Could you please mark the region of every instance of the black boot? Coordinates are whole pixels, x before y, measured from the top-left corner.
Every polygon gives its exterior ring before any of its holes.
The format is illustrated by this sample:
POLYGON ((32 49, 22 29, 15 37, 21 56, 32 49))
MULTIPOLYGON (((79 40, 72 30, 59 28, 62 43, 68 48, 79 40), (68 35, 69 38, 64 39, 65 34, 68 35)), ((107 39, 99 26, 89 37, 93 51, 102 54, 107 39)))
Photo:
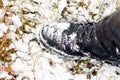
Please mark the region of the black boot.
POLYGON ((80 56, 88 56, 96 58, 105 59, 110 56, 109 55, 109 54, 104 51, 104 50, 98 42, 95 34, 95 23, 87 23, 83 22, 81 23, 56 23, 51 25, 47 25, 43 27, 41 32, 41 36, 39 36, 43 39, 40 39, 43 43, 48 45, 54 49, 60 52, 61 51, 62 51, 67 54, 69 55, 80 56))
POLYGON ((96 29, 96 33, 98 40, 98 41, 106 52, 109 53, 110 57, 109 58, 105 58, 108 60, 106 61, 111 60, 110 62, 115 62, 116 64, 120 64, 120 10, 118 10, 116 11, 110 15, 106 17, 97 23, 96 27, 95 31, 96 29))

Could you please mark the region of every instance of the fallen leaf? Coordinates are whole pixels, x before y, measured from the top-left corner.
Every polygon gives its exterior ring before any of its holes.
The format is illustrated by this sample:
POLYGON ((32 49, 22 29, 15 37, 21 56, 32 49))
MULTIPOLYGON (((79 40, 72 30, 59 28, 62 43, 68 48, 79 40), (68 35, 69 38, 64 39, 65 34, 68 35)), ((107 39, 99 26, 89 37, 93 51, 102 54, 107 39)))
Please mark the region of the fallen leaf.
POLYGON ((13 71, 12 70, 12 69, 9 65, 8 67, 4 67, 4 71, 9 72, 13 71))

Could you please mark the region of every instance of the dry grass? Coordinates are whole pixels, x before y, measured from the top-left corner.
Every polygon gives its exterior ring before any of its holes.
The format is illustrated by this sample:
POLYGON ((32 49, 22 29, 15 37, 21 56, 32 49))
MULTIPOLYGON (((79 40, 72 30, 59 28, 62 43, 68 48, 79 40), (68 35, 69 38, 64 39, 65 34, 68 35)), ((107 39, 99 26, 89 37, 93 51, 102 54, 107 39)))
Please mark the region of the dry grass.
MULTIPOLYGON (((1 37, 0 38, 0 61, 5 62, 3 63, 8 63, 7 67, 4 68, 4 70, 9 72, 11 69, 12 68, 8 67, 9 64, 9 67, 11 62, 12 62, 11 58, 11 54, 16 54, 17 51, 19 51, 15 48, 10 48, 10 46, 13 42, 14 43, 12 39, 9 36, 10 32, 14 32, 9 29, 10 24, 11 25, 15 25, 11 18, 14 15, 18 15, 22 23, 22 25, 20 26, 15 26, 17 27, 14 33, 15 33, 16 36, 11 36, 13 37, 17 40, 18 40, 22 39, 24 34, 32 34, 32 29, 37 28, 35 27, 39 24, 44 24, 43 20, 44 21, 47 21, 47 18, 45 14, 44 16, 44 12, 41 11, 41 14, 39 14, 39 12, 38 11, 34 12, 29 10, 30 9, 25 9, 21 8, 20 4, 22 3, 18 3, 18 5, 13 4, 9 3, 8 5, 4 5, 2 2, 2 0, 0 0, 0 8, 4 10, 3 12, 3 16, 1 17, 1 21, 0 23, 4 23, 4 24, 9 27, 8 28, 7 32, 4 32, 3 36, 1 37), (39 19, 38 20, 29 18, 29 17, 25 15, 29 13, 34 13, 35 15, 41 15, 39 19), (13 7, 15 6, 20 10, 16 11, 12 10, 12 6, 13 7), (27 25, 27 30, 26 28, 27 25)), ((89 0, 90 2, 86 4, 84 1, 85 0, 82 0, 76 7, 76 8, 80 7, 85 8, 85 10, 89 9, 89 14, 92 18, 93 20, 97 14, 98 15, 99 15, 99 19, 103 18, 102 17, 101 13, 102 14, 103 14, 106 8, 106 7, 103 5, 107 3, 103 0, 102 0, 101 4, 100 2, 98 7, 99 11, 99 14, 93 13, 95 12, 91 10, 90 11, 89 7, 92 0, 89 0)), ((57 18, 62 18, 60 17, 67 19, 65 18, 70 19, 72 20, 70 21, 74 20, 72 21, 77 21, 77 19, 76 19, 71 15, 73 14, 69 14, 66 12, 70 12, 69 7, 70 6, 65 7, 62 11, 63 12, 59 13, 55 10, 58 9, 58 5, 54 3, 52 5, 53 8, 51 10, 55 11, 54 15, 56 13, 58 17, 57 18)), ((82 69, 79 66, 80 62, 79 61, 77 65, 73 65, 73 72, 78 73, 82 73, 82 69)), ((113 0, 113 2, 115 1, 117 5, 116 8, 117 9, 119 9, 120 6, 119 5, 120 1, 118 0, 113 0)), ((37 42, 37 39, 35 38, 29 41, 33 42, 31 41, 33 41, 37 42)), ((31 1, 31 5, 36 4, 30 0, 31 1)), ((88 74, 88 78, 90 78, 90 74, 88 74)), ((7 1, 10 2, 9 0, 7 1)), ((42 9, 41 6, 40 8, 42 9)), ((22 2, 21 0, 20 2, 22 2)), ((38 6, 40 6, 39 4, 38 6)), ((60 19, 56 19, 58 20, 60 19)), ((24 0, 23 1, 24 3, 24 0)), ((51 63, 52 65, 52 62, 51 63)))

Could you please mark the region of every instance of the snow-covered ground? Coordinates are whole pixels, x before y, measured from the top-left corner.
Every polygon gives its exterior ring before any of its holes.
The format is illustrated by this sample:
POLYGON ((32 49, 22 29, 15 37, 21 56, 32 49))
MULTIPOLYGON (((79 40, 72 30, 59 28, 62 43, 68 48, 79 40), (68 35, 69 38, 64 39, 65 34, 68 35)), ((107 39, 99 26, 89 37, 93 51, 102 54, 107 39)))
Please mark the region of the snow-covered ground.
POLYGON ((80 60, 76 61, 71 58, 69 59, 65 58, 54 52, 48 51, 50 50, 45 49, 39 41, 39 35, 40 27, 45 26, 43 25, 50 24, 56 22, 75 22, 88 21, 90 22, 99 20, 113 12, 117 9, 119 8, 120 2, 119 0, 2 0, 3 2, 3 6, 0 10, 0 61, 1 59, 0 66, 0 80, 120 80, 120 67, 118 67, 92 59, 84 57, 80 58, 80 60))

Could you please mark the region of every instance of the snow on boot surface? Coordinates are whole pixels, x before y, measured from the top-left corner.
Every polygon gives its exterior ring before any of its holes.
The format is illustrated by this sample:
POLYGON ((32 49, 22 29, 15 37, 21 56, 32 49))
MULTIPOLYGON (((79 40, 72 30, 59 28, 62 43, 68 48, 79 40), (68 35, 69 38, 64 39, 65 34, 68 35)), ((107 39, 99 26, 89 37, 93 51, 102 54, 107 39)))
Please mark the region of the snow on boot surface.
POLYGON ((101 20, 97 23, 92 22, 94 23, 87 22, 89 23, 84 22, 78 23, 66 23, 62 22, 57 23, 49 24, 45 26, 44 25, 42 29, 40 32, 40 40, 45 46, 45 44, 49 47, 57 52, 61 53, 63 52, 69 55, 78 56, 88 56, 94 58, 99 58, 100 60, 104 60, 109 63, 116 64, 114 65, 119 65, 120 63, 120 58, 119 54, 120 46, 120 26, 119 17, 117 17, 120 13, 120 11, 116 11, 116 12, 109 16, 101 20))

